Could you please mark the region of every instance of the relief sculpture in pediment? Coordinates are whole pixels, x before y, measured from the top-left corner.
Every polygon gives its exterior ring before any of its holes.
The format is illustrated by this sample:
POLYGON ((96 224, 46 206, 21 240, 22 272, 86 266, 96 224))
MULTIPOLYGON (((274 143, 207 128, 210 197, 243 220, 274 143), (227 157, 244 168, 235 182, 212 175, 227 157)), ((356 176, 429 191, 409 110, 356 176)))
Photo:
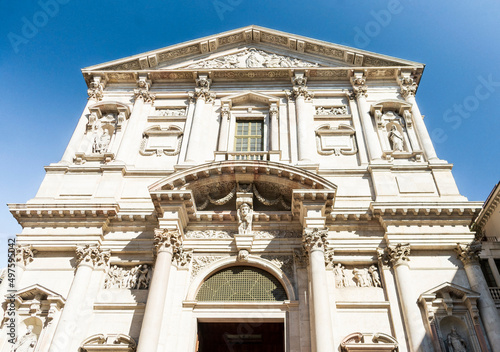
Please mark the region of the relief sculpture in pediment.
POLYGON ((235 54, 220 57, 191 64, 186 68, 267 68, 306 67, 318 67, 318 64, 287 56, 280 55, 273 53, 268 53, 264 51, 251 48, 235 54))

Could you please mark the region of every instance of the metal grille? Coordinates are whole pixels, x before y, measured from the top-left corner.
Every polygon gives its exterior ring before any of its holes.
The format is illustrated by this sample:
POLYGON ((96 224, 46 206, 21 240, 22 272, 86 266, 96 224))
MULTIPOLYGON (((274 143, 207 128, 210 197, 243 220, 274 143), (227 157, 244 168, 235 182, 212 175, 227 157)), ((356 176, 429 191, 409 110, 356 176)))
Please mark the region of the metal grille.
POLYGON ((252 267, 238 266, 224 269, 214 274, 204 281, 197 295, 197 301, 282 301, 287 299, 286 293, 280 282, 271 274, 261 269, 252 267))

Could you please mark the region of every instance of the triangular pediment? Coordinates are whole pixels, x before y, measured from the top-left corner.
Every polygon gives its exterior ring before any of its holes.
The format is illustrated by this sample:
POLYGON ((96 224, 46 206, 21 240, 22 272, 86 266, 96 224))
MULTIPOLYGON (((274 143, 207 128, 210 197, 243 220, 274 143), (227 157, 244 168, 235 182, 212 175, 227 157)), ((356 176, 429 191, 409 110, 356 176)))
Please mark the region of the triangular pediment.
POLYGON ((421 70, 425 65, 414 62, 352 48, 253 25, 152 51, 105 63, 85 68, 82 72, 89 73, 100 71, 149 71, 171 69, 193 70, 206 69, 244 69, 248 68, 263 69, 274 68, 349 67, 413 67, 421 70))
POLYGON ((32 300, 38 297, 41 299, 46 299, 49 297, 58 298, 64 301, 64 298, 59 294, 38 284, 35 284, 30 286, 23 289, 17 291, 16 294, 17 298, 21 299, 24 301, 28 300, 32 300))
POLYGON ((437 297, 443 294, 453 294, 453 295, 461 298, 465 296, 471 298, 475 298, 479 297, 479 293, 458 285, 449 282, 445 282, 440 285, 429 290, 423 293, 422 293, 421 297, 426 298, 430 298, 437 297))

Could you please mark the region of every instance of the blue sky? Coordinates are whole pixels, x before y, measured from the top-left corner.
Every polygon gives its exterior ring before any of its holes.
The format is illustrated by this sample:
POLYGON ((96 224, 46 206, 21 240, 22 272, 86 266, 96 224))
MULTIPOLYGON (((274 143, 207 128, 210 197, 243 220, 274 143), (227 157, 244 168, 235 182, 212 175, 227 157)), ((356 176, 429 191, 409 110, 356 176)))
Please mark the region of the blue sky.
POLYGON ((6 238, 19 232, 20 228, 8 211, 5 203, 24 203, 34 196, 44 176, 44 166, 60 159, 86 102, 86 87, 80 69, 85 67, 252 24, 424 63, 426 67, 417 95, 417 101, 435 145, 439 157, 454 164, 453 172, 461 193, 471 200, 484 200, 500 178, 500 113, 497 106, 500 96, 500 24, 500 2, 491 0, 465 1, 356 0, 304 1, 220 0, 148 1, 45 0, 18 2, 1 2, 0 7, 3 19, 0 23, 0 116, 1 120, 0 161, 3 169, 0 175, 0 253, 5 253, 6 238))

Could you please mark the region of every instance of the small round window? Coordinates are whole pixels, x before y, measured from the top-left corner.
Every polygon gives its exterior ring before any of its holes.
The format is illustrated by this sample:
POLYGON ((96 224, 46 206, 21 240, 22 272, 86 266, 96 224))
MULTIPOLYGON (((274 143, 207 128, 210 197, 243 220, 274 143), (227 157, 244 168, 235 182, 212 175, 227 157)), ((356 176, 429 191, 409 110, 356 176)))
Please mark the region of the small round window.
POLYGON ((218 271, 205 280, 198 292, 196 299, 199 301, 282 301, 287 299, 286 291, 276 277, 261 269, 247 266, 237 266, 228 268, 218 271))

